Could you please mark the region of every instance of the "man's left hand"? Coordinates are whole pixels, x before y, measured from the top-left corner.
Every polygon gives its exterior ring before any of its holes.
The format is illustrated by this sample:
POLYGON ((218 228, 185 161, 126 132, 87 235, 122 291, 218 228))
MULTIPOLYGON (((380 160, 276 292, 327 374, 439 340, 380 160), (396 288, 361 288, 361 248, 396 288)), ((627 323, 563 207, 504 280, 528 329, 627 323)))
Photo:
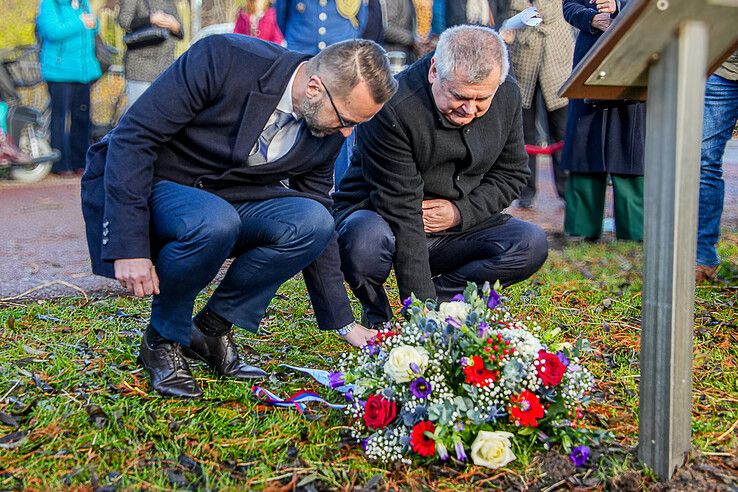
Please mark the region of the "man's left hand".
POLYGON ((430 200, 423 200, 422 205, 423 219, 424 229, 426 233, 435 233, 444 231, 461 223, 461 216, 457 207, 450 201, 443 199, 432 199, 430 200))

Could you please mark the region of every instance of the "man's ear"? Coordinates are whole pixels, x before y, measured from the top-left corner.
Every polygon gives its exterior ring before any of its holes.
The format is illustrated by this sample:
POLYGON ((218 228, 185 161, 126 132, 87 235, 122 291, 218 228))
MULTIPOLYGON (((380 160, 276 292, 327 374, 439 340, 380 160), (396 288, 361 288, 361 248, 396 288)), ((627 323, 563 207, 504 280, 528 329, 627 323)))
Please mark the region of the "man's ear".
POLYGON ((428 80, 430 84, 431 84, 435 83, 438 79, 438 74, 437 70, 435 57, 432 57, 430 66, 428 74, 428 80))
POLYGON ((308 80, 306 85, 305 94, 308 99, 314 99, 322 96, 323 88, 322 84, 319 79, 316 75, 312 75, 308 80))

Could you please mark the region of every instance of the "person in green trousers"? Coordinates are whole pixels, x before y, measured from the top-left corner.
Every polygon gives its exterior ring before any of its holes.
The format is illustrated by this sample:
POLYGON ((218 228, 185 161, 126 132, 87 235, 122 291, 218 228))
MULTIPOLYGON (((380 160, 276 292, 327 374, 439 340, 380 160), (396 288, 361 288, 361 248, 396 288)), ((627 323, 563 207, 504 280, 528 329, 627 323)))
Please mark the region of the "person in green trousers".
MULTIPOLYGON (((596 240, 601 236, 608 176, 613 180, 615 228, 617 239, 641 241, 643 237, 643 184, 645 141, 645 104, 633 101, 604 101, 584 99, 570 99, 569 103, 562 161, 562 168, 569 171, 566 190, 566 209, 564 231, 570 238, 596 240)), ((563 17, 579 31, 575 45, 573 63, 574 67, 583 58, 603 33, 610 29, 612 21, 629 2, 610 0, 563 0, 563 17)))

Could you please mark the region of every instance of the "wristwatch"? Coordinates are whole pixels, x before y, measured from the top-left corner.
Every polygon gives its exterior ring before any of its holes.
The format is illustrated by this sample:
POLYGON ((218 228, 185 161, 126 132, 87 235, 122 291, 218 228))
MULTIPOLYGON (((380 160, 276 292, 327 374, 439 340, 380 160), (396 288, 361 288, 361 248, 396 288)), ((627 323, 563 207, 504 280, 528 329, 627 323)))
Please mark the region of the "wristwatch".
POLYGON ((343 337, 347 336, 353 329, 356 325, 356 321, 352 321, 352 322, 336 330, 337 334, 343 337))

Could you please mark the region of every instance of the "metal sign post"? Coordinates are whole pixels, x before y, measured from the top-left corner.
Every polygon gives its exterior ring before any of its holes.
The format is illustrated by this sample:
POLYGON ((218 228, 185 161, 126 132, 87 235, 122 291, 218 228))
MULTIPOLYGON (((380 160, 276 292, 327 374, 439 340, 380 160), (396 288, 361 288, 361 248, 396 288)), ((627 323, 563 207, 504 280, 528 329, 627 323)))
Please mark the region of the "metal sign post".
POLYGON ((646 116, 644 250, 642 327, 640 361, 639 457, 661 477, 670 477, 676 468, 683 464, 691 445, 691 409, 694 296, 694 273, 699 185, 699 169, 708 31, 707 25, 700 21, 686 21, 649 71, 649 89, 646 116))

